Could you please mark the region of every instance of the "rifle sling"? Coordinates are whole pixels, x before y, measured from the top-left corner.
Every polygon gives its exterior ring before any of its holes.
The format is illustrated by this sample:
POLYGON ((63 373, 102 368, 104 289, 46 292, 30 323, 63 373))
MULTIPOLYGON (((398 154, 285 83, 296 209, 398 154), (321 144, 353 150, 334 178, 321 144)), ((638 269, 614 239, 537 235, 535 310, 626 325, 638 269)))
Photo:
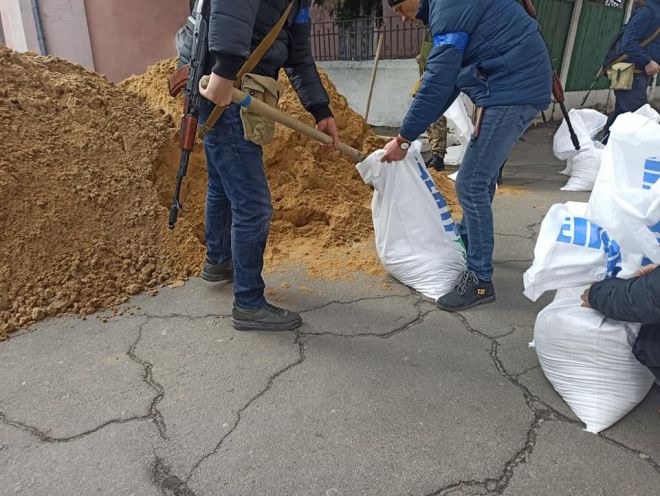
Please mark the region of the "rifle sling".
MULTIPOLYGON (((251 54, 238 73, 234 86, 239 89, 243 76, 251 71, 255 68, 272 45, 279 35, 290 14, 293 7, 293 2, 290 2, 287 8, 271 31, 265 36, 251 54)), ((200 138, 203 138, 208 131, 214 126, 225 110, 225 106, 216 105, 209 117, 200 131, 200 138)))

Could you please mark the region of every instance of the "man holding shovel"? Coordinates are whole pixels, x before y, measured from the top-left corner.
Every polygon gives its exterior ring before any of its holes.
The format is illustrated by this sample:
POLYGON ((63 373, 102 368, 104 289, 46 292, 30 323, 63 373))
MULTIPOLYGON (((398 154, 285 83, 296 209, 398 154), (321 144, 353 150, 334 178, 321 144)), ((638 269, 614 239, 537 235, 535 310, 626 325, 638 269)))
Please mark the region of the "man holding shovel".
POLYGON ((549 56, 537 24, 515 0, 388 0, 393 9, 405 20, 428 24, 434 45, 429 56, 422 84, 405 118, 398 137, 386 145, 383 160, 389 162, 403 160, 411 142, 415 139, 444 113, 462 90, 479 108, 477 124, 459 171, 456 184, 458 198, 465 216, 459 226, 459 233, 468 244, 468 268, 456 283, 454 291, 435 302, 442 310, 459 311, 495 300, 492 257, 494 245, 492 202, 500 169, 517 141, 538 113, 550 104, 553 78, 549 56))
POLYGON ((329 105, 329 99, 320 79, 311 53, 310 36, 311 25, 310 0, 210 0, 208 48, 213 65, 208 84, 200 87, 200 93, 206 99, 201 108, 201 122, 207 121, 215 105, 227 106, 218 121, 205 135, 204 143, 208 167, 208 187, 206 207, 206 229, 207 257, 201 277, 210 282, 233 281, 235 301, 232 316, 234 327, 239 330, 281 331, 296 329, 303 323, 299 314, 270 305, 264 297, 265 284, 262 277, 263 259, 272 211, 270 192, 265 174, 261 146, 272 139, 274 122, 242 110, 240 105, 232 104, 232 91, 238 78, 243 90, 252 98, 275 104, 279 95, 277 79, 280 69, 284 68, 304 107, 315 117, 318 129, 330 136, 335 145, 339 143, 338 132, 329 105), (270 34, 275 36, 274 41, 247 75, 241 70, 259 43, 270 34))

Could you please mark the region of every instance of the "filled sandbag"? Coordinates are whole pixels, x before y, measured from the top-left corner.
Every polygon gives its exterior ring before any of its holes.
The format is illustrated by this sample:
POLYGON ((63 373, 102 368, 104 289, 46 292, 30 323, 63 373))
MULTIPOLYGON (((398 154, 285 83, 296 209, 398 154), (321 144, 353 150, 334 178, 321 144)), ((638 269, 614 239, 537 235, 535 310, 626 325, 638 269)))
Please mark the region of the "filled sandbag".
POLYGON ((569 202, 552 206, 543 220, 535 248, 533 265, 524 274, 524 295, 534 302, 547 291, 590 284, 617 275, 621 270, 622 259, 620 246, 603 227, 585 217, 586 203, 569 202))
POLYGON ((466 252, 460 237, 456 232, 456 228, 447 204, 428 173, 420 152, 420 143, 415 141, 403 161, 391 163, 382 163, 383 150, 376 151, 356 167, 365 182, 373 186, 372 213, 377 251, 380 261, 389 273, 404 284, 435 300, 451 291, 466 266, 466 252))
POLYGON ((555 300, 538 315, 534 331, 534 346, 544 374, 580 420, 585 423, 587 432, 597 433, 609 427, 621 419, 644 399, 654 382, 654 375, 635 358, 631 351, 641 325, 621 322, 608 319, 593 309, 582 307, 580 296, 585 288, 558 290, 555 300))

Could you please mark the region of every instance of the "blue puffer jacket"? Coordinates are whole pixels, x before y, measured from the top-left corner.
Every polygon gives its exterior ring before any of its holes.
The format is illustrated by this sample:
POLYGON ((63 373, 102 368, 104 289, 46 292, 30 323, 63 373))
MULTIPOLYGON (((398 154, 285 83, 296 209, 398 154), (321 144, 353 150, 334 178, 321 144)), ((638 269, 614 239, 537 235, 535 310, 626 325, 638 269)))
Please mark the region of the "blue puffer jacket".
POLYGON ((644 4, 636 9, 624 29, 622 38, 621 47, 624 53, 628 54, 628 60, 636 65, 638 69, 643 70, 648 63, 653 60, 660 63, 660 35, 650 44, 643 48, 640 47, 640 43, 655 32, 660 25, 660 0, 647 0, 644 4))
POLYGON ((414 140, 444 113, 461 91, 467 94, 477 106, 484 107, 531 104, 543 111, 551 102, 552 71, 548 53, 536 23, 515 0, 422 0, 417 17, 428 25, 434 38, 434 46, 429 57, 423 83, 404 120, 400 133, 405 139, 414 140))
MULTIPOLYGON (((228 79, 235 79, 240 68, 257 45, 274 27, 292 0, 210 0, 209 48, 214 60, 213 72, 228 79)), ((288 21, 271 47, 252 72, 277 79, 280 68, 284 68, 304 107, 319 121, 332 115, 329 106, 329 98, 320 78, 312 55, 310 38, 311 28, 311 0, 293 0, 294 5, 288 21)))

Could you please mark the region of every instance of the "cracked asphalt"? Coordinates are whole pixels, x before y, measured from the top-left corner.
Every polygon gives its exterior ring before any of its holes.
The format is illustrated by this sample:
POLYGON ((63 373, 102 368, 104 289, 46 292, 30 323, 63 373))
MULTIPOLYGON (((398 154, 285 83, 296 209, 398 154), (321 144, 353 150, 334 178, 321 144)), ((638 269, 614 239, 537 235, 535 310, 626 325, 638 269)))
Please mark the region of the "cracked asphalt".
POLYGON ((292 495, 651 495, 660 493, 660 388, 655 385, 644 402, 623 420, 597 437, 587 432, 544 378, 533 350, 529 349, 536 313, 550 302, 551 294, 532 304, 522 296, 522 273, 532 262, 534 243, 542 217, 552 203, 586 199, 588 195, 560 192, 563 165, 551 158, 552 129, 540 128, 530 131, 516 149, 505 171, 505 187, 496 199, 496 304, 453 315, 437 310, 432 303, 386 277, 355 276, 353 281, 310 280, 299 270, 269 274, 266 280, 288 307, 302 312, 305 324, 298 333, 237 333, 230 326, 231 287, 191 280, 181 289, 162 289, 156 297, 142 295, 133 299, 122 314, 104 323, 94 316, 84 321, 73 317, 48 320, 0 345, 0 495, 111 495, 115 496, 292 495))

